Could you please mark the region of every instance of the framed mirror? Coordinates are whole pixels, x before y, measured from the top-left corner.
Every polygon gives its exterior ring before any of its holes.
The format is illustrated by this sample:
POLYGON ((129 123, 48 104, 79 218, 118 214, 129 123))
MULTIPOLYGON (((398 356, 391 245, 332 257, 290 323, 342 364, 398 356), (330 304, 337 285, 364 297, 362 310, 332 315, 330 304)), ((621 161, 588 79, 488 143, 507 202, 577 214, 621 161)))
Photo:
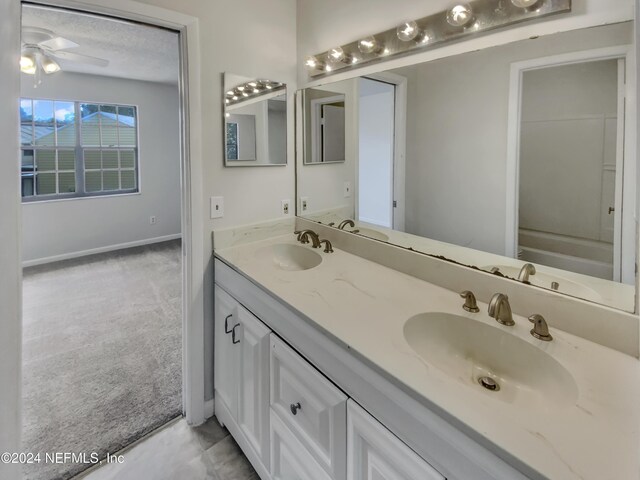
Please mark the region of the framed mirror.
MULTIPOLYGON (((297 168, 298 215, 360 235, 451 260, 528 284, 627 311, 635 311, 636 224, 635 103, 624 100, 636 85, 635 70, 630 62, 633 49, 633 21, 544 36, 317 86, 312 89, 344 94, 345 111, 345 162, 322 169, 297 168)), ((297 102, 305 119, 311 114, 310 101, 297 102)), ((305 127, 304 138, 305 165, 311 143, 305 127)))
POLYGON ((226 167, 249 166, 270 166, 287 165, 287 92, 285 83, 270 80, 245 77, 225 72, 223 81, 224 89, 223 97, 224 113, 224 159, 226 167))

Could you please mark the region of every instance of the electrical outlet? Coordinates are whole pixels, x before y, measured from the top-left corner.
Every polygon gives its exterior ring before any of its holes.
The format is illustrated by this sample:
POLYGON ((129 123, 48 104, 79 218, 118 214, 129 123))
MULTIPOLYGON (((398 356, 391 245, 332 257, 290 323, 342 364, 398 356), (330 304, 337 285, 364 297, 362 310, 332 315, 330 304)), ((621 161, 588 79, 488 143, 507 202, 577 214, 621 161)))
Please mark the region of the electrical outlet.
POLYGON ((224 215, 224 201, 223 197, 219 196, 215 197, 210 197, 210 219, 222 218, 224 215))
POLYGON ((282 214, 286 216, 290 215, 289 214, 289 210, 290 200, 288 199, 286 199, 281 201, 282 214))
POLYGON ((155 216, 150 216, 149 218, 149 222, 151 225, 155 225, 157 222, 157 217, 155 216))
POLYGON ((301 212, 306 212, 308 208, 308 197, 301 197, 300 201, 301 207, 301 212))
POLYGON ((345 181, 344 184, 344 197, 347 198, 351 197, 351 184, 349 181, 345 181))

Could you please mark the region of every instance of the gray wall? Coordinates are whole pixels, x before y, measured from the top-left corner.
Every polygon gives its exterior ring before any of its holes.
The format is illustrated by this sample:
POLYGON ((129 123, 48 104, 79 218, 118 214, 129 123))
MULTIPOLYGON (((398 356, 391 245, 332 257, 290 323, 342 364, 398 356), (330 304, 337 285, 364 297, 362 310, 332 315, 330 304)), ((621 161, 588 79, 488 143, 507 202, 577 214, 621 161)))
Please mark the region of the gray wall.
POLYGON ((411 233, 498 254, 505 253, 506 154, 510 66, 512 62, 569 52, 632 43, 633 24, 625 23, 570 32, 524 41, 394 70, 408 79, 407 145, 406 160, 406 230, 411 233))
MULTIPOLYGON (((19 75, 16 67, 17 53, 20 47, 20 2, 13 0, 0 0, 0 72, 0 145, 2 145, 2 154, 0 158, 0 452, 21 452, 21 285, 20 240, 19 177, 18 159, 19 120, 18 111, 19 75)), ((21 465, 0 462, 0 477, 4 480, 16 480, 21 478, 21 465)))
POLYGON ((119 103, 137 105, 139 122, 139 156, 140 194, 73 199, 59 201, 24 203, 23 208, 23 260, 28 262, 65 256, 80 252, 136 242, 144 242, 180 233, 180 168, 179 135, 179 100, 177 86, 171 85, 61 72, 44 78, 39 88, 33 88, 33 77, 22 74, 21 96, 26 97, 119 103), (157 217, 157 224, 151 225, 148 218, 153 215, 157 217))

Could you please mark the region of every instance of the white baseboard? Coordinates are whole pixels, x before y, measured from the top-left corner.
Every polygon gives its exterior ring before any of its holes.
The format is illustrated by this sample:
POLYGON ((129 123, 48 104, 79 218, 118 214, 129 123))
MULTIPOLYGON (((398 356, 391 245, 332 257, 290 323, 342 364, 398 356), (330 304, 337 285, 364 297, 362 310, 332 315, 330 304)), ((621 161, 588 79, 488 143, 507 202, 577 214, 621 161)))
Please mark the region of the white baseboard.
POLYGON ((206 400, 204 404, 204 412, 205 420, 211 418, 214 414, 214 399, 209 399, 211 400, 206 400))
POLYGON ((157 243, 178 239, 183 235, 179 233, 130 242, 106 246, 75 252, 68 253, 31 260, 23 261, 22 264, 23 268, 33 266, 39 265, 70 259, 77 258, 89 255, 108 252, 118 250, 157 243))

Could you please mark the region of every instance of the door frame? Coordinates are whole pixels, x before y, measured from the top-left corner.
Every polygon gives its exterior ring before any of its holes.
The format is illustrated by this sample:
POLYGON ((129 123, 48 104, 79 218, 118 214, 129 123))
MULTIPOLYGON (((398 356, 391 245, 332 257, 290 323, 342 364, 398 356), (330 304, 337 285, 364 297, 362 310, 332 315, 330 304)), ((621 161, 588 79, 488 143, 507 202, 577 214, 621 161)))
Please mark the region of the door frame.
POLYGON ((390 84, 395 85, 394 112, 394 150, 392 182, 392 193, 393 201, 395 206, 392 206, 392 226, 393 230, 405 231, 405 216, 406 200, 405 195, 406 149, 407 105, 407 94, 408 82, 407 78, 401 75, 389 72, 380 72, 364 75, 365 78, 390 84))
POLYGON ((181 163, 181 219, 182 241, 182 402, 183 414, 190 425, 200 425, 206 420, 205 409, 204 301, 202 289, 204 276, 205 257, 203 212, 204 208, 202 179, 203 177, 201 108, 200 71, 199 63, 200 51, 198 18, 167 9, 130 0, 111 0, 108 6, 100 0, 29 0, 20 3, 62 8, 112 17, 173 30, 179 34, 180 62, 179 95, 180 99, 181 163))
POLYGON ((623 112, 624 130, 618 128, 617 139, 616 164, 621 166, 616 173, 616 196, 620 195, 619 200, 623 207, 620 212, 616 211, 620 228, 618 247, 614 246, 614 270, 624 283, 635 283, 635 262, 623 262, 625 258, 635 258, 636 252, 635 210, 636 204, 635 180, 636 176, 635 102, 634 97, 636 79, 632 44, 574 52, 511 63, 509 90, 506 172, 506 196, 505 255, 516 259, 518 246, 519 202, 520 123, 521 115, 522 81, 524 72, 557 66, 615 59, 623 59, 625 64, 626 81, 623 92, 619 91, 618 112, 618 126, 622 120, 620 113, 623 112))

